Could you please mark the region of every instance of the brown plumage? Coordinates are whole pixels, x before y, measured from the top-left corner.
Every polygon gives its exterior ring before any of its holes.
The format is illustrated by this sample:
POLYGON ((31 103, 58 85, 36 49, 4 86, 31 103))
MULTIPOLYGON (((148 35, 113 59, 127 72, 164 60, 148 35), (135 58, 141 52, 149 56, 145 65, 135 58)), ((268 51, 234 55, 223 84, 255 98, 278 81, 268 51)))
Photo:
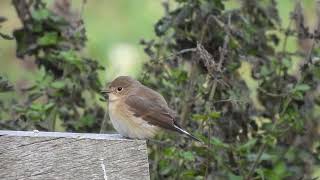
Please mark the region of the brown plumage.
POLYGON ((104 93, 109 95, 109 113, 112 123, 117 131, 122 135, 130 138, 145 139, 151 138, 161 129, 165 129, 175 131, 186 135, 198 141, 201 141, 179 126, 176 120, 174 111, 170 109, 162 95, 155 91, 143 85, 138 81, 128 76, 120 76, 113 80, 107 89, 102 91, 104 93))

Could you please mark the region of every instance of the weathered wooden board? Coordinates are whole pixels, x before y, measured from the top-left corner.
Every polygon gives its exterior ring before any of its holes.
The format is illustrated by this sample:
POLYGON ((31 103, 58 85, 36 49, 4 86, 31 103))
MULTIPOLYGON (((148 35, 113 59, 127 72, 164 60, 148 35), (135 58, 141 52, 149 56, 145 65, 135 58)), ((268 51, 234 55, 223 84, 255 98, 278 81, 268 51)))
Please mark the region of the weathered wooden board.
POLYGON ((24 179, 55 180, 53 179, 66 180, 72 179, 79 180, 83 179, 88 180, 112 180, 116 179, 135 180, 140 180, 149 179, 149 168, 147 154, 147 150, 145 141, 124 139, 120 135, 100 134, 67 133, 51 132, 42 132, 4 131, 0 131, 0 179, 10 180, 24 179))

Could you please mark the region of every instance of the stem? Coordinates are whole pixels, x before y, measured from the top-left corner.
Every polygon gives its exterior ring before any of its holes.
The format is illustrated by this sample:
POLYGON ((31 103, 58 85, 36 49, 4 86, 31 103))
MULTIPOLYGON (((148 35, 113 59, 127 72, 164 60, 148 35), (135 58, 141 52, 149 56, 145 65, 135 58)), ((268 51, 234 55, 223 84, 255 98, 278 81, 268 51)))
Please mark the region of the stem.
MULTIPOLYGON (((209 152, 207 154, 207 162, 205 174, 205 179, 208 179, 208 172, 211 160, 211 156, 209 152)), ((211 140, 211 135, 210 137, 211 132, 210 125, 208 127, 208 135, 209 133, 208 139, 209 143, 208 141, 208 147, 209 145, 208 149, 210 152, 211 146, 212 146, 210 142, 211 140)))
POLYGON ((286 52, 287 42, 289 35, 290 34, 288 34, 292 23, 292 19, 291 17, 287 28, 286 29, 285 34, 284 41, 282 49, 283 54, 287 53, 286 52))
POLYGON ((56 131, 55 130, 56 120, 56 113, 57 115, 55 107, 50 114, 49 119, 49 124, 48 122, 49 125, 48 130, 52 132, 56 131))
MULTIPOLYGON (((219 53, 220 53, 218 66, 217 67, 218 71, 222 72, 221 71, 222 65, 225 59, 225 54, 226 56, 229 40, 229 32, 227 26, 226 28, 227 34, 225 35, 224 40, 223 47, 221 48, 219 48, 219 53)), ((209 103, 213 100, 216 90, 218 82, 217 78, 215 78, 213 82, 209 96, 206 107, 206 108, 207 113, 210 109, 208 102, 209 103)), ((231 22, 231 18, 229 15, 228 22, 228 26, 229 28, 231 22)))
MULTIPOLYGON (((186 91, 184 103, 181 110, 181 114, 180 117, 182 126, 186 125, 185 124, 186 119, 190 111, 190 110, 192 103, 190 101, 193 99, 194 85, 197 73, 197 66, 194 62, 194 60, 192 60, 191 63, 192 66, 191 67, 189 81, 187 88, 187 93, 186 91)), ((194 55, 191 56, 194 57, 194 55)), ((194 59, 193 57, 192 59, 194 59)))
POLYGON ((12 3, 15 8, 17 13, 19 17, 19 18, 24 25, 25 27, 26 23, 25 25, 27 19, 31 17, 30 8, 30 4, 27 3, 27 1, 16 0, 12 0, 12 3))
POLYGON ((251 176, 255 170, 262 156, 262 155, 266 148, 266 143, 264 143, 260 146, 258 155, 254 163, 247 176, 245 179, 248 180, 250 180, 251 176))
POLYGON ((105 112, 102 123, 101 124, 100 130, 100 134, 102 134, 106 132, 107 128, 107 123, 108 125, 107 120, 108 112, 105 112))

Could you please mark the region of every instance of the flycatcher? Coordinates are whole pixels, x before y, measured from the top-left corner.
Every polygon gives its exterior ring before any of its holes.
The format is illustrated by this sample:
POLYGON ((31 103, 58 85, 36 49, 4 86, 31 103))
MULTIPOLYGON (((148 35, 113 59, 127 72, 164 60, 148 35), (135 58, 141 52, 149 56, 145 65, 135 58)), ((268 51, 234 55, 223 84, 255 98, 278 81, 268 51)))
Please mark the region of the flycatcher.
POLYGON ((110 119, 114 127, 122 136, 135 139, 148 139, 153 138, 161 128, 178 132, 198 141, 201 141, 180 127, 176 121, 174 111, 169 108, 167 103, 161 94, 145 86, 138 81, 128 76, 119 76, 111 82, 109 86, 101 91, 104 96, 109 95, 109 103, 108 107, 110 119))

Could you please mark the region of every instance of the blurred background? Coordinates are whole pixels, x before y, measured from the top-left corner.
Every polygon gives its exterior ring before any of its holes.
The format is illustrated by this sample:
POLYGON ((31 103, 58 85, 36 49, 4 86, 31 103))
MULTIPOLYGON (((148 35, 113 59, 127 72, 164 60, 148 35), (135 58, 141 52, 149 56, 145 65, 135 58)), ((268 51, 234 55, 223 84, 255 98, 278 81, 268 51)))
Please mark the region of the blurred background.
MULTIPOLYGON (((88 38, 86 49, 82 52, 86 55, 101 62, 106 68, 106 73, 100 74, 100 79, 109 81, 118 75, 123 74, 131 75, 137 77, 141 71, 142 64, 147 60, 147 56, 144 54, 143 49, 139 42, 142 38, 148 40, 155 38, 154 29, 154 25, 163 15, 164 11, 161 4, 161 1, 147 0, 131 1, 133 0, 109 0, 105 1, 91 0, 86 2, 83 8, 83 16, 88 38)), ((25 81, 33 77, 36 70, 32 63, 27 61, 22 61, 16 58, 15 53, 15 41, 7 41, 0 38, 0 56, 1 60, 0 73, 13 82, 25 81)), ((12 5, 10 0, 0 1, 0 15, 9 19, 2 25, 1 32, 10 34, 15 29, 19 28, 21 24, 12 5)), ((277 2, 281 18, 283 21, 285 27, 294 6, 293 0, 278 0, 277 2)), ((310 25, 314 25, 316 20, 315 0, 303 0, 302 5, 309 11, 305 11, 307 21, 310 25)), ((82 0, 73 0, 73 9, 81 10, 82 0)), ((292 50, 297 46, 295 39, 289 39, 288 48, 292 50)), ((226 1, 227 6, 232 7, 240 5, 236 0, 226 1)), ((53 1, 46 0, 49 5, 53 1)), ((173 6, 176 4, 172 1, 173 6)))
MULTIPOLYGON (((88 56, 101 62, 106 68, 108 74, 101 74, 101 78, 109 80, 120 74, 129 74, 135 76, 140 72, 142 63, 146 60, 143 50, 139 44, 141 38, 150 39, 154 37, 153 26, 163 13, 160 1, 142 0, 138 2, 127 0, 111 0, 109 1, 88 1, 83 9, 83 16, 88 38, 87 46, 83 53, 88 56)), ((13 82, 22 81, 32 77, 35 70, 29 61, 19 61, 15 56, 15 41, 7 41, 0 39, 0 53, 1 61, 0 72, 13 82)), ((3 24, 2 31, 10 33, 15 29, 19 28, 21 24, 13 7, 10 0, 0 1, 0 15, 9 19, 3 24)), ((80 0, 73 1, 73 8, 80 10, 82 1, 80 0)), ((52 1, 46 1, 50 4, 52 1)))

